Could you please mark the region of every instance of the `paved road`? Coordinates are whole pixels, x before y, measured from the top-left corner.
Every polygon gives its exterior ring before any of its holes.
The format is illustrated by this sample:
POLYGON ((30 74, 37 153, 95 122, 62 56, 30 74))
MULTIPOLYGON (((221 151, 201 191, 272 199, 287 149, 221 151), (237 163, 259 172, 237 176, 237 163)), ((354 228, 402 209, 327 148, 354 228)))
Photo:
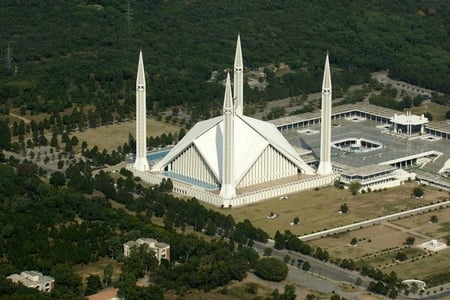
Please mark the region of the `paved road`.
POLYGON ((294 266, 289 265, 289 274, 288 281, 293 281, 308 288, 324 293, 330 293, 333 291, 347 299, 359 299, 358 295, 366 293, 366 289, 371 279, 367 277, 362 276, 358 273, 343 269, 335 265, 320 261, 312 257, 286 250, 280 250, 274 249, 272 244, 268 243, 266 244, 255 242, 254 247, 258 252, 262 253, 266 247, 273 248, 272 257, 275 257, 283 260, 284 256, 288 255, 296 260, 299 259, 310 262, 311 268, 309 272, 301 270, 294 266), (342 283, 346 283, 354 286, 354 292, 350 292, 342 290, 342 283), (358 277, 362 279, 362 286, 358 287, 354 285, 358 277))
MULTIPOLYGON (((338 267, 337 265, 321 261, 309 256, 287 250, 280 250, 273 248, 274 244, 269 242, 265 244, 257 242, 255 242, 253 246, 259 253, 263 253, 265 248, 272 248, 272 257, 283 260, 286 254, 292 258, 310 262, 311 267, 310 271, 306 272, 288 264, 289 270, 289 274, 287 280, 295 282, 310 289, 325 293, 330 293, 334 291, 339 295, 349 299, 360 299, 359 295, 367 294, 367 288, 370 282, 374 280, 369 277, 363 276, 358 272, 352 271, 338 267), (346 284, 353 285, 354 289, 350 292, 342 290, 342 284, 346 284), (358 277, 361 279, 361 284, 359 287, 354 285, 358 277)), ((450 299, 450 283, 429 289, 430 293, 422 296, 416 295, 412 295, 408 297, 400 294, 396 299, 405 300, 416 299, 437 300, 450 299), (443 291, 440 290, 442 286, 443 291)))

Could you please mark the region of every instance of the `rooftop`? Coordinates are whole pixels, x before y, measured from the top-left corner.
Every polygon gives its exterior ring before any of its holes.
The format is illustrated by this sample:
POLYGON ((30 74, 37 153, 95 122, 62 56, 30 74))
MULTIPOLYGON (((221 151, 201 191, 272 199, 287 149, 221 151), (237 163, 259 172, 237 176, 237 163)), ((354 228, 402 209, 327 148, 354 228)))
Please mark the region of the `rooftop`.
MULTIPOLYGON (((363 137, 375 141, 383 146, 370 152, 354 153, 344 151, 334 148, 331 149, 331 157, 333 164, 338 163, 356 168, 365 167, 369 165, 375 165, 384 162, 434 150, 442 153, 444 157, 450 158, 450 140, 442 139, 436 139, 432 141, 423 138, 409 139, 392 134, 384 127, 375 121, 365 119, 356 121, 349 119, 332 120, 334 125, 331 129, 331 143, 348 138, 356 138, 363 137)), ((311 151, 308 157, 303 160, 310 162, 312 157, 318 160, 320 156, 320 124, 316 124, 304 128, 309 128, 319 131, 315 134, 302 134, 295 130, 285 131, 283 133, 290 143, 296 147, 311 151)))

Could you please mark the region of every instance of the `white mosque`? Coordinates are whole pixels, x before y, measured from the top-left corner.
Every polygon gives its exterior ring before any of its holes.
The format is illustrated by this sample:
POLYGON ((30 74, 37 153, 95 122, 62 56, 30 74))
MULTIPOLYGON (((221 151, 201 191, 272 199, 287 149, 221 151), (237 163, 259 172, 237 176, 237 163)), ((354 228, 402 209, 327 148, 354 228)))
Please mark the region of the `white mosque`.
POLYGON ((330 139, 331 131, 331 79, 329 62, 327 54, 325 65, 322 92, 322 118, 320 163, 317 172, 302 160, 296 151, 273 124, 243 115, 243 64, 240 38, 238 35, 234 67, 234 81, 232 94, 230 75, 227 73, 223 110, 223 115, 207 120, 198 122, 161 161, 150 167, 146 155, 146 132, 145 83, 144 68, 141 51, 139 58, 136 89, 137 122, 136 127, 136 162, 128 167, 135 175, 148 182, 158 184, 164 178, 170 178, 173 183, 173 191, 188 196, 219 206, 228 207, 245 205, 270 198, 278 197, 304 190, 333 184, 336 177, 333 173, 330 159, 331 145, 330 139))

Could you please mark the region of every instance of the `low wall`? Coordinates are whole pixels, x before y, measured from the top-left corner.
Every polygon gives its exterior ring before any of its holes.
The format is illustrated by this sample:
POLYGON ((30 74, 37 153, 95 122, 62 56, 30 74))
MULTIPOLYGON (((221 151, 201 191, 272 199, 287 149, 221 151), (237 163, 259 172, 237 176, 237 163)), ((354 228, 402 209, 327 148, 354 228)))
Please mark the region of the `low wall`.
MULTIPOLYGON (((193 197, 213 205, 227 207, 233 207, 246 205, 268 199, 283 196, 305 190, 332 185, 336 179, 338 175, 332 174, 325 176, 316 176, 300 180, 247 193, 237 196, 231 199, 224 199, 217 194, 199 187, 174 180, 172 180, 173 186, 173 191, 182 195, 193 197)), ((135 170, 131 164, 126 167, 129 171, 133 172, 134 176, 140 177, 144 181, 153 184, 160 184, 161 180, 168 177, 135 170)))
POLYGON ((450 207, 450 201, 446 201, 444 202, 430 205, 406 211, 364 221, 335 228, 314 233, 301 236, 298 236, 299 239, 303 241, 307 241, 316 239, 328 236, 337 233, 355 230, 365 227, 371 226, 377 224, 387 221, 394 220, 404 217, 417 215, 418 214, 429 210, 433 210, 440 207, 450 207))

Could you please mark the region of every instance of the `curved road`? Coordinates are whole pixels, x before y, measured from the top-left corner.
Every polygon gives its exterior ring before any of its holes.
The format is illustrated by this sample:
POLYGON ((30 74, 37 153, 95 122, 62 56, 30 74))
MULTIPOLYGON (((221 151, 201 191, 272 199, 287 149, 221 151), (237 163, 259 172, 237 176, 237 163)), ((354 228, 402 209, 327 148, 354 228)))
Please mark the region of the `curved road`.
MULTIPOLYGON (((357 295, 367 294, 367 288, 370 282, 375 280, 367 276, 363 276, 358 272, 345 269, 331 263, 321 261, 312 257, 284 249, 280 250, 273 248, 274 244, 270 242, 264 244, 255 241, 253 246, 259 253, 263 253, 265 248, 271 248, 272 252, 271 256, 283 260, 286 254, 292 258, 310 262, 311 267, 310 271, 306 272, 288 264, 289 270, 288 279, 314 290, 324 293, 330 293, 334 291, 339 295, 349 299, 360 299, 357 295), (356 288, 351 292, 345 291, 341 288, 342 284, 350 284, 356 288), (358 287, 354 285, 358 277, 361 279, 361 283, 358 287)), ((400 294, 396 299, 405 300, 416 299, 437 300, 450 299, 450 284, 443 290, 447 290, 441 293, 439 287, 433 288, 433 294, 421 296, 415 295, 409 297, 400 294)))

